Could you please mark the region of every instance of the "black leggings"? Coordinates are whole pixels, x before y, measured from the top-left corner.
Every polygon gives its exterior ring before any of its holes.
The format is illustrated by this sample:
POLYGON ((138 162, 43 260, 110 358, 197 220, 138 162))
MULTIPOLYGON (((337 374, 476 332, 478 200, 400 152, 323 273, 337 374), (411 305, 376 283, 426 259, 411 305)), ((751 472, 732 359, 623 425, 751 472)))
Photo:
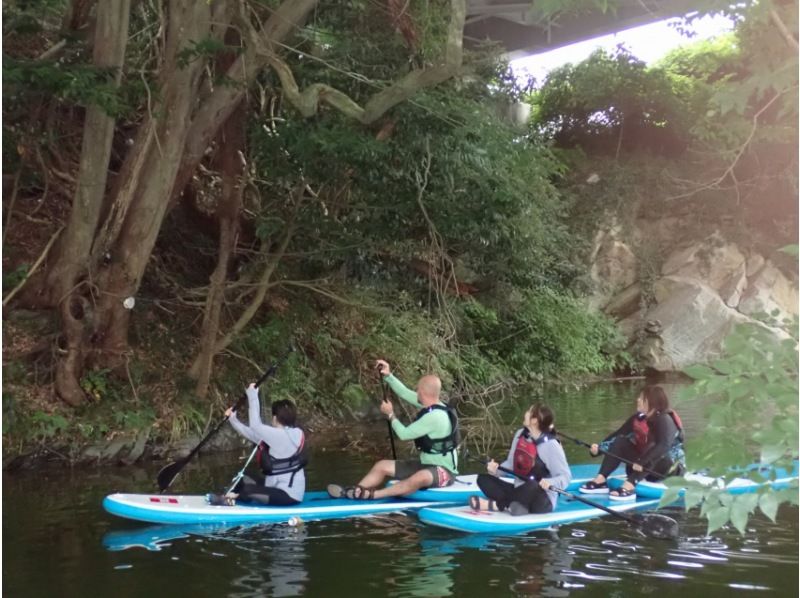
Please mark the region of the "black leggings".
MULTIPOLYGON (((628 461, 636 462, 641 454, 634 444, 627 438, 623 436, 618 436, 607 451, 613 455, 605 454, 599 472, 599 474, 607 478, 619 465, 623 461, 616 457, 621 457, 628 461)), ((658 473, 665 474, 669 471, 672 466, 672 461, 667 455, 648 468, 658 473)), ((641 472, 633 471, 631 464, 626 464, 626 470, 627 480, 634 485, 639 481, 649 475, 646 471, 641 472)))
POLYGON ((276 488, 264 486, 255 482, 242 480, 234 487, 234 492, 238 493, 238 500, 245 503, 249 502, 263 505, 284 506, 289 506, 299 504, 299 502, 288 495, 284 490, 276 488))
POLYGON ((480 474, 477 479, 477 483, 482 492, 496 503, 498 510, 505 510, 511 502, 517 502, 526 507, 529 513, 546 513, 552 511, 553 506, 546 491, 541 488, 535 481, 528 482, 516 487, 511 483, 505 482, 490 474, 480 474))

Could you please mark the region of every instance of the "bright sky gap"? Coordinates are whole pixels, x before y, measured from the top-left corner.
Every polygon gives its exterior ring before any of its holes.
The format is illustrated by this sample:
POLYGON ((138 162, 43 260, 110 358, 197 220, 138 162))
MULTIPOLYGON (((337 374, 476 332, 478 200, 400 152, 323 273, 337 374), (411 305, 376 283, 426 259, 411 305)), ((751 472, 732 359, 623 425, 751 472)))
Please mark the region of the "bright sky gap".
POLYGON ((714 37, 733 30, 733 22, 722 16, 700 18, 691 25, 695 34, 692 38, 681 34, 674 26, 681 19, 669 19, 633 28, 562 47, 546 52, 518 59, 511 62, 511 67, 517 77, 526 79, 531 76, 536 79, 537 86, 541 84, 550 70, 567 63, 577 63, 585 59, 597 48, 612 50, 621 43, 635 56, 647 63, 651 63, 658 60, 674 48, 700 40, 714 37))

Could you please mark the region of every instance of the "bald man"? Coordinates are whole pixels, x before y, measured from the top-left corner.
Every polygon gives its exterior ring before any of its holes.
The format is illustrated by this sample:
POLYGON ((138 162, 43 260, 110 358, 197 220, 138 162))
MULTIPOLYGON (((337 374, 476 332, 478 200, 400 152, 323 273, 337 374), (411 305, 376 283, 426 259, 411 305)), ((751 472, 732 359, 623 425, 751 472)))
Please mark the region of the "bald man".
POLYGON ((420 409, 414 421, 406 427, 395 416, 391 401, 382 402, 380 410, 390 420, 393 431, 400 440, 413 440, 419 451, 419 459, 409 460, 382 460, 377 462, 357 486, 345 488, 334 484, 327 486, 331 496, 361 499, 376 499, 410 494, 423 488, 448 486, 453 483, 457 472, 457 419, 454 411, 440 401, 441 381, 436 375, 424 375, 418 382, 416 392, 408 388, 399 380, 392 375, 389 365, 385 360, 377 360, 377 366, 386 381, 398 397, 420 409), (385 488, 378 488, 387 477, 396 478, 398 482, 385 488))

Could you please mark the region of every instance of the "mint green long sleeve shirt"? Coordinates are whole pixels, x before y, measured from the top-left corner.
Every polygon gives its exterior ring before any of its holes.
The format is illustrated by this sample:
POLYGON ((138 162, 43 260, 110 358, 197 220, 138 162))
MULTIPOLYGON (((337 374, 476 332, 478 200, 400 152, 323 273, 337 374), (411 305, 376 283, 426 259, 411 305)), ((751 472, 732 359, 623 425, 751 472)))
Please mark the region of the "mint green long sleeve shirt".
MULTIPOLYGON (((391 423, 392 429, 400 440, 413 440, 426 435, 433 439, 439 439, 447 437, 451 432, 450 419, 445 411, 437 409, 425 414, 418 420, 406 426, 395 417, 391 423)), ((446 454, 432 454, 420 452, 419 457, 422 465, 441 466, 457 475, 457 451, 454 450, 446 454)), ((419 400, 416 392, 408 388, 398 379, 393 374, 383 377, 398 397, 419 409, 423 407, 419 400)))

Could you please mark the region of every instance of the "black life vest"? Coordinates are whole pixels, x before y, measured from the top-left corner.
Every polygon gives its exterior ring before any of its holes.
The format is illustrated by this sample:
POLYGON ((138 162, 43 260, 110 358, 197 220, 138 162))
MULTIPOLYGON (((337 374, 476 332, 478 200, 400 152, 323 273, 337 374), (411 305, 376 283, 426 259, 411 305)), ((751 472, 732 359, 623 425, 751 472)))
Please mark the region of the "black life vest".
POLYGON ((305 448, 305 435, 302 433, 300 444, 297 451, 289 457, 283 458, 277 458, 271 455, 269 451, 269 446, 263 441, 259 442, 256 460, 262 472, 267 476, 273 476, 292 473, 289 483, 291 488, 296 473, 304 468, 308 463, 308 457, 305 448))
MULTIPOLYGON (((426 435, 415 439, 414 442, 417 449, 421 452, 432 454, 447 454, 453 452, 457 449, 459 442, 459 433, 457 416, 454 410, 448 406, 440 404, 435 404, 428 407, 421 409, 417 414, 414 421, 417 421, 425 415, 434 410, 444 410, 449 418, 451 426, 450 434, 442 438, 433 439, 426 435)), ((454 467, 455 465, 455 454, 453 454, 454 467)))
POLYGON ((534 440, 531 436, 528 428, 523 428, 523 432, 519 435, 513 457, 513 469, 514 473, 525 478, 539 480, 543 478, 549 477, 550 473, 547 467, 538 454, 537 446, 549 440, 556 440, 554 436, 544 433, 534 440))
POLYGON ((677 429, 675 438, 673 442, 676 443, 683 443, 684 439, 684 433, 682 423, 680 418, 674 410, 670 409, 665 412, 670 415, 677 429))
POLYGON ((646 414, 642 413, 637 413, 634 417, 632 422, 633 436, 631 440, 633 444, 639 453, 643 452, 647 445, 649 436, 649 426, 646 418, 646 414))

